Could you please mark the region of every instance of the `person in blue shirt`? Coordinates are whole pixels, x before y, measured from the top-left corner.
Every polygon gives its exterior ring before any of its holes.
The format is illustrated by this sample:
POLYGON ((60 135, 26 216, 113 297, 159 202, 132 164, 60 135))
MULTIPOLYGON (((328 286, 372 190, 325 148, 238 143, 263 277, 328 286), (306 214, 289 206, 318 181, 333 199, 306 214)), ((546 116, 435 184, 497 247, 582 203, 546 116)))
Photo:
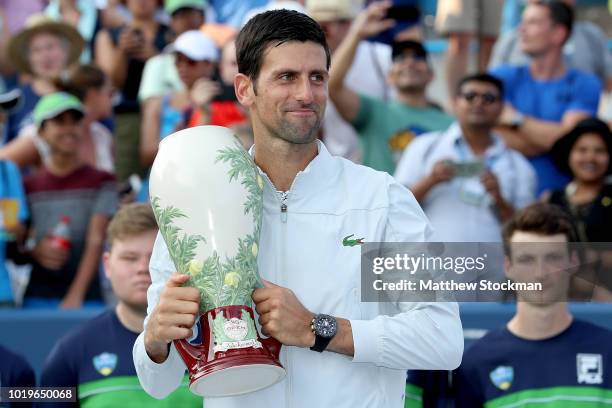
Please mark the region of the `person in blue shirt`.
MULTIPOLYGON (((21 175, 15 164, 7 160, 0 159, 0 307, 12 306, 15 300, 8 271, 6 266, 7 246, 16 244, 17 238, 25 232, 23 225, 29 216, 21 175)), ((7 112, 16 105, 21 95, 17 92, 11 92, 0 95, 0 135, 4 125, 7 112)))
POLYGON ((561 208, 547 203, 536 203, 518 212, 503 230, 506 276, 515 282, 541 282, 542 291, 517 291, 517 308, 515 316, 502 328, 488 333, 465 352, 461 366, 455 371, 453 379, 454 397, 457 408, 498 407, 528 407, 536 406, 559 407, 597 407, 610 406, 612 399, 612 331, 574 318, 568 309, 566 301, 570 280, 569 267, 578 261, 570 243, 576 240, 576 232, 571 220, 561 208))
POLYGON ((559 0, 530 2, 524 11, 520 31, 521 48, 531 59, 530 65, 503 65, 495 68, 490 72, 504 82, 506 105, 501 117, 499 130, 509 147, 519 151, 528 157, 538 176, 538 194, 544 191, 562 187, 568 183, 568 178, 555 167, 548 153, 553 144, 583 118, 596 115, 602 87, 601 81, 594 75, 570 68, 563 63, 562 47, 571 34, 573 23, 573 9, 559 0))
MULTIPOLYGON (((80 406, 94 407, 202 407, 202 399, 189 391, 185 382, 165 400, 159 401, 149 396, 141 387, 132 360, 132 348, 138 335, 142 331, 147 307, 147 290, 151 283, 149 272, 149 261, 157 232, 157 225, 151 208, 148 204, 132 203, 121 208, 110 223, 108 229, 109 251, 103 255, 104 268, 118 302, 116 307, 108 310, 67 334, 58 341, 50 353, 44 365, 40 381, 42 387, 77 387, 77 400, 80 406)), ((45 404, 45 407, 58 406, 75 406, 64 404, 45 404)))
MULTIPOLYGON (((34 372, 31 366, 24 357, 0 345, 0 386, 6 390, 10 387, 33 387, 36 385, 34 372)), ((0 399, 0 407, 12 407, 27 408, 33 405, 28 402, 8 402, 0 399)))

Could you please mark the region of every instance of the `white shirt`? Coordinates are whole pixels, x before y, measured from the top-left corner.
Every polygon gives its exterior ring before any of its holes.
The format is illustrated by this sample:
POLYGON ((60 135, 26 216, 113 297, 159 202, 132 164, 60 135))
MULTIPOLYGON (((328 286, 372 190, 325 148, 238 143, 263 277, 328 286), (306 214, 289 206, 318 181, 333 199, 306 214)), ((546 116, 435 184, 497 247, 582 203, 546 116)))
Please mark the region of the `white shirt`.
MULTIPOLYGON (((480 175, 473 177, 455 177, 451 181, 438 184, 428 192, 422 202, 423 208, 440 240, 450 242, 501 242, 501 225, 493 209, 492 198, 487 194, 479 180, 480 175)), ((430 174, 436 162, 447 159, 457 162, 473 161, 477 159, 463 138, 460 126, 455 122, 446 131, 429 133, 418 137, 406 148, 396 170, 395 177, 398 182, 409 188, 430 174)), ((533 168, 521 154, 506 147, 502 139, 492 133, 493 142, 484 155, 485 166, 494 173, 498 180, 503 198, 516 209, 524 207, 535 200, 536 178, 533 168)))
MULTIPOLYGON (((460 364, 463 347, 463 336, 456 303, 365 303, 360 301, 361 275, 359 246, 349 247, 341 245, 344 236, 351 234, 370 242, 423 242, 432 234, 428 222, 413 196, 387 174, 330 155, 320 142, 319 153, 304 170, 297 175, 288 193, 286 218, 281 217, 280 200, 273 186, 265 175, 263 213, 258 260, 259 272, 264 279, 291 289, 306 308, 315 313, 325 313, 350 320, 354 344, 354 357, 329 352, 317 353, 305 348, 283 346, 280 357, 287 374, 281 382, 262 390, 241 396, 205 399, 206 408, 363 407, 404 407, 406 369, 454 369, 460 364)), ((133 350, 135 367, 143 388, 154 397, 163 398, 178 386, 185 371, 185 366, 173 345, 166 361, 160 365, 151 361, 144 348, 144 333, 138 337, 133 350)), ((148 315, 154 310, 165 282, 175 269, 163 240, 158 236, 150 263, 152 284, 148 292, 148 315)))

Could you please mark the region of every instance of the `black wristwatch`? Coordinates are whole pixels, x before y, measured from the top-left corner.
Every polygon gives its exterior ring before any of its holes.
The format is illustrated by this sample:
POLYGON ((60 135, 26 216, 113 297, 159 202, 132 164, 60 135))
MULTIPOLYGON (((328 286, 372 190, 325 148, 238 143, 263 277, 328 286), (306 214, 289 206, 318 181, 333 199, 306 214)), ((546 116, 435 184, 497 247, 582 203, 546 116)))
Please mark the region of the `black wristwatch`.
POLYGON ((317 314, 312 320, 311 325, 311 329, 315 336, 315 344, 309 349, 314 351, 321 352, 325 350, 332 338, 336 335, 337 329, 337 322, 335 317, 323 314, 317 314))

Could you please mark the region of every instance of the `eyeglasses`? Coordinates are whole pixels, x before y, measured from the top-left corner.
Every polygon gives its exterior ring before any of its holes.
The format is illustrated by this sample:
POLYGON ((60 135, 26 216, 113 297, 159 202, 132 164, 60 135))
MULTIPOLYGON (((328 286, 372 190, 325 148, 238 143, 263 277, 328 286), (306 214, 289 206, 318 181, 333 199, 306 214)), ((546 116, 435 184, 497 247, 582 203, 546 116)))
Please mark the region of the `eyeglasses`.
POLYGON ((496 95, 488 92, 484 93, 470 92, 466 92, 459 95, 469 103, 474 103, 476 99, 481 99, 484 105, 489 105, 497 102, 500 98, 496 95))

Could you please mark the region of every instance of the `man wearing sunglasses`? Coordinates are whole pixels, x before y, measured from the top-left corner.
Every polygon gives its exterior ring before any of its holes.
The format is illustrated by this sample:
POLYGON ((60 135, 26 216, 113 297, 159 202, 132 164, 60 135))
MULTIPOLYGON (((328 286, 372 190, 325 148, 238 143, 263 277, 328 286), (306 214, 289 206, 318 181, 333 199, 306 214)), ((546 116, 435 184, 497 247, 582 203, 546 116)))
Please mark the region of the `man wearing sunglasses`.
POLYGON ((345 79, 357 53, 357 47, 361 41, 381 33, 394 26, 396 22, 386 17, 392 2, 386 1, 373 3, 358 15, 346 36, 334 54, 334 58, 330 73, 329 90, 330 97, 340 115, 355 128, 362 143, 364 165, 392 174, 404 148, 417 136, 426 132, 445 129, 453 120, 437 106, 429 101, 426 95, 427 86, 433 79, 433 71, 427 60, 427 52, 421 43, 414 41, 403 41, 394 43, 392 47, 392 65, 386 77, 396 92, 395 100, 386 101, 354 92, 351 88, 353 84, 345 83, 345 79))
POLYGON ((501 223, 511 217, 516 208, 524 207, 535 199, 535 173, 525 158, 517 152, 508 148, 501 139, 492 132, 503 109, 503 85, 498 79, 487 74, 477 74, 463 78, 458 85, 453 103, 458 121, 442 132, 435 132, 419 137, 405 151, 395 174, 397 181, 409 188, 420 203, 442 241, 467 242, 499 242, 501 223))

